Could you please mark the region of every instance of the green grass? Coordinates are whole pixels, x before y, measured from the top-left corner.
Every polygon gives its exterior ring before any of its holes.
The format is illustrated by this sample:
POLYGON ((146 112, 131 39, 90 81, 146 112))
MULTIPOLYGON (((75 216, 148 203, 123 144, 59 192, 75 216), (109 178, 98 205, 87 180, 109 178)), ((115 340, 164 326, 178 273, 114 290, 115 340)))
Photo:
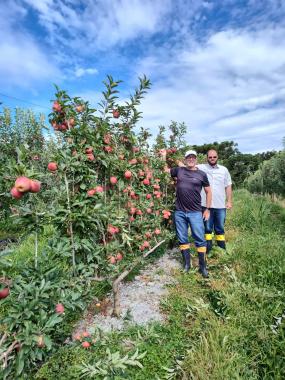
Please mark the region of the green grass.
MULTIPOLYGON (((283 321, 274 334, 270 327, 285 310, 284 292, 285 274, 285 251, 284 234, 285 212, 283 207, 263 197, 251 195, 246 191, 242 190, 235 192, 234 209, 228 213, 226 234, 228 238, 227 253, 215 246, 208 263, 211 276, 209 280, 203 280, 198 273, 191 271, 189 275, 176 272, 178 284, 170 288, 169 296, 161 302, 162 309, 168 317, 168 322, 162 325, 157 322, 148 328, 132 327, 123 332, 114 332, 98 340, 90 350, 85 350, 78 344, 65 344, 33 375, 28 375, 29 379, 48 380, 78 379, 80 375, 79 365, 83 362, 90 363, 106 359, 106 346, 113 352, 119 351, 122 356, 138 349, 140 353, 146 352, 146 356, 140 360, 144 368, 128 367, 125 373, 111 378, 116 379, 149 380, 154 379, 208 379, 277 380, 285 378, 285 321, 283 321)), ((9 256, 13 265, 6 273, 12 277, 18 275, 24 265, 34 260, 34 237, 30 236, 17 245, 12 245, 13 253, 9 256)), ((67 336, 71 334, 75 321, 82 317, 77 313, 71 313, 60 333, 67 336)), ((110 288, 109 284, 101 283, 91 288, 90 299, 94 296, 102 299, 110 288)), ((48 227, 39 242, 39 252, 44 252, 48 240, 53 233, 48 227)), ((159 255, 163 254, 165 247, 161 247, 150 260, 154 260, 159 255)), ((141 267, 139 266, 127 278, 130 282, 141 267)), ((0 314, 5 314, 5 309, 1 308, 0 314)))
POLYGON ((277 334, 273 333, 270 327, 275 321, 274 317, 280 316, 285 308, 284 297, 285 246, 283 241, 284 225, 284 211, 280 206, 271 203, 260 197, 256 197, 243 190, 235 194, 235 209, 228 214, 227 231, 229 238, 227 254, 216 248, 209 262, 211 276, 210 280, 202 280, 197 273, 192 272, 188 275, 177 273, 178 284, 170 288, 168 299, 162 300, 162 308, 168 316, 168 321, 165 325, 155 324, 144 336, 144 328, 135 327, 123 332, 114 332, 104 340, 89 351, 76 347, 64 347, 39 370, 35 378, 44 380, 61 379, 77 379, 80 373, 77 366, 83 362, 92 363, 100 358, 104 360, 106 344, 112 352, 119 351, 122 355, 136 349, 147 354, 142 360, 143 368, 128 368, 124 376, 109 378, 138 380, 161 379, 245 379, 283 379, 285 375, 285 363, 284 359, 285 345, 285 320, 279 327, 277 334))

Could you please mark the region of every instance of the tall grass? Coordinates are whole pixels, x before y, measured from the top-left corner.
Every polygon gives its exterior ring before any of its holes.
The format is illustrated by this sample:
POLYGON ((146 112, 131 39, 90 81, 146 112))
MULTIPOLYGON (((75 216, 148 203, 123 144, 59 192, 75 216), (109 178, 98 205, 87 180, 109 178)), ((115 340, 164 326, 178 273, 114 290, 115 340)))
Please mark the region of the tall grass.
POLYGON ((211 278, 205 281, 193 271, 188 274, 177 274, 178 283, 170 289, 169 298, 162 300, 161 307, 168 317, 168 321, 165 325, 155 324, 150 328, 133 327, 124 332, 114 332, 95 348, 88 352, 78 347, 64 348, 38 371, 35 379, 76 379, 80 377, 78 366, 84 361, 88 363, 104 358, 106 344, 112 352, 118 351, 123 355, 135 349, 148 352, 142 360, 143 368, 130 368, 126 375, 111 378, 139 380, 165 379, 200 380, 210 379, 215 380, 227 379, 250 380, 280 380, 285 378, 285 320, 281 320, 276 329, 272 327, 285 310, 284 284, 285 276, 284 209, 262 197, 256 197, 245 191, 237 191, 235 195, 235 207, 228 215, 227 225, 228 247, 227 254, 215 247, 213 256, 209 260, 211 278))
POLYGON ((235 197, 235 210, 229 215, 228 228, 240 231, 236 239, 229 243, 229 254, 220 259, 220 270, 216 268, 215 279, 210 286, 219 288, 222 292, 228 308, 227 319, 220 319, 213 323, 212 317, 208 326, 187 356, 184 364, 188 379, 285 379, 285 321, 279 325, 278 331, 274 333, 271 327, 285 309, 284 285, 285 279, 284 209, 277 205, 271 203, 263 197, 255 197, 244 191, 238 191, 235 197))

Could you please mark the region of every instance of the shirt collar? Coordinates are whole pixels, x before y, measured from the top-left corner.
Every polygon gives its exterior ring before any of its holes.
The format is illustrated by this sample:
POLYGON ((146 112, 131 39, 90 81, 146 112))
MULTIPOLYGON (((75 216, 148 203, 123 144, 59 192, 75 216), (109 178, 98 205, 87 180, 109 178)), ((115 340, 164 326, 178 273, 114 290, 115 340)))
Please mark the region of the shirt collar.
POLYGON ((207 162, 208 167, 212 169, 219 169, 219 164, 217 164, 214 166, 213 166, 208 163, 207 162))

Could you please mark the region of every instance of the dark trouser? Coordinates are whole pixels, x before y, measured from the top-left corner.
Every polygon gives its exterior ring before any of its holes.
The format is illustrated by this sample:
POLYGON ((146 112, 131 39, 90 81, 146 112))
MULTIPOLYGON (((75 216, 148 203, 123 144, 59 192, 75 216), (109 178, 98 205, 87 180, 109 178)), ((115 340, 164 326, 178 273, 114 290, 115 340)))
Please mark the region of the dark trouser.
POLYGON ((226 208, 216 209, 218 208, 210 208, 210 216, 208 220, 204 221, 205 231, 205 238, 207 242, 207 253, 209 253, 212 247, 212 235, 213 231, 215 232, 217 245, 222 248, 224 249, 226 248, 225 239, 225 234, 224 227, 226 216, 226 208))
POLYGON ((175 211, 174 215, 174 219, 177 237, 179 242, 180 249, 184 260, 185 270, 188 271, 191 265, 190 258, 190 247, 188 235, 188 230, 190 225, 192 234, 199 257, 199 265, 201 270, 206 274, 206 261, 205 263, 206 244, 207 244, 204 236, 205 232, 203 221, 202 212, 196 211, 185 212, 181 211, 175 211))

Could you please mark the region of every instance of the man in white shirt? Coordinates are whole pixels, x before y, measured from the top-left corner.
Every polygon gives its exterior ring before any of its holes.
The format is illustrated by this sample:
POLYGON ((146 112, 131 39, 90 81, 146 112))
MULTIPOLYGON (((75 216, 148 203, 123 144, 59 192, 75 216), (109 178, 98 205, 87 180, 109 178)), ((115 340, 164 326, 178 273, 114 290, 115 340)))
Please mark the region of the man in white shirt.
MULTIPOLYGON (((206 173, 212 190, 212 203, 210 209, 210 218, 204 222, 205 226, 205 236, 207 243, 207 253, 209 253, 212 247, 212 233, 215 232, 217 244, 220 248, 226 249, 224 227, 226 216, 226 210, 232 208, 232 183, 230 174, 227 168, 219 164, 218 163, 218 154, 213 148, 207 152, 207 163, 197 165, 198 168, 206 173)), ((202 207, 206 209, 206 199, 205 194, 202 189, 201 195, 202 197, 202 207)))

